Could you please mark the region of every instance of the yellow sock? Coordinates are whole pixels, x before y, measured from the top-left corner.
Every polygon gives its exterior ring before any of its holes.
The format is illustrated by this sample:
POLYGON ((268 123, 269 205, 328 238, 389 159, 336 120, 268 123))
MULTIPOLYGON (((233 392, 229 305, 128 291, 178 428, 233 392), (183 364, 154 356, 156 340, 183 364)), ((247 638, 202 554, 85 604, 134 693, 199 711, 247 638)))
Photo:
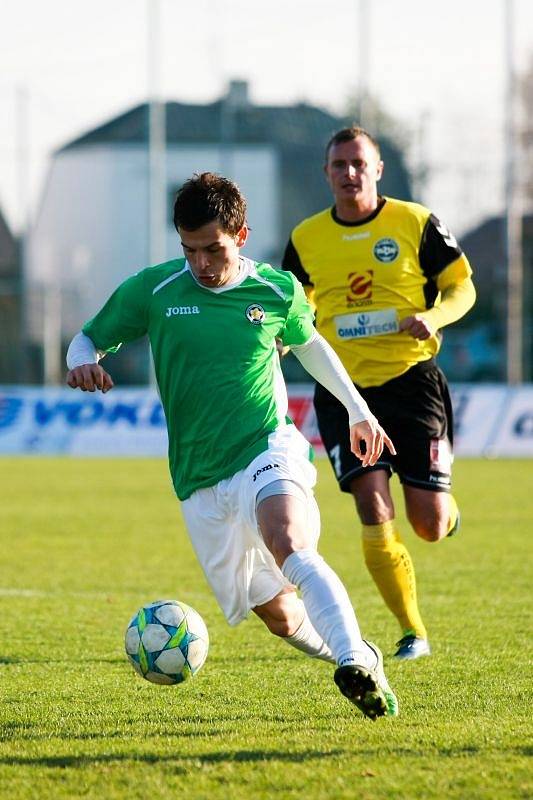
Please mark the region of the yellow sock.
POLYGON ((416 591, 416 581, 414 568, 411 558, 396 529, 394 520, 376 525, 363 525, 362 538, 364 556, 367 567, 383 598, 389 608, 398 620, 403 632, 412 631, 418 637, 427 638, 427 634, 418 609, 416 591))
POLYGON ((455 499, 452 494, 449 494, 449 516, 448 533, 453 530, 457 522, 459 511, 457 503, 455 499))

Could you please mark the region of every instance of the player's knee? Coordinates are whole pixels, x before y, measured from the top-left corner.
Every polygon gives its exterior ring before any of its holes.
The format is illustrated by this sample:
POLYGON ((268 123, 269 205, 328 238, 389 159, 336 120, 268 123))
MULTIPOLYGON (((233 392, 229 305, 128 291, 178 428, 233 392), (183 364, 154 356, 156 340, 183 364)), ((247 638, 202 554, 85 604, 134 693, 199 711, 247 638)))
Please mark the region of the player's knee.
POLYGON ((307 549, 310 545, 310 538, 308 530, 301 525, 291 520, 287 520, 270 530, 269 535, 264 537, 265 541, 277 564, 280 568, 289 556, 296 551, 307 549))
POLYGON ((438 542, 447 535, 446 521, 439 518, 430 518, 428 519, 418 519, 411 522, 412 525, 417 535, 421 538, 428 542, 438 542))
POLYGON ((283 506, 271 504, 268 513, 264 513, 267 500, 259 506, 258 521, 263 540, 280 568, 284 562, 293 552, 310 547, 310 535, 307 524, 307 512, 304 506, 287 503, 283 506))
POLYGON ((285 638, 294 634, 301 623, 300 617, 294 612, 289 609, 281 607, 276 608, 275 614, 268 609, 258 607, 254 609, 255 612, 263 622, 271 633, 280 637, 285 638))
POLYGON ((265 621, 270 632, 279 637, 286 638, 294 634, 298 626, 295 626, 292 620, 288 618, 273 620, 265 621))

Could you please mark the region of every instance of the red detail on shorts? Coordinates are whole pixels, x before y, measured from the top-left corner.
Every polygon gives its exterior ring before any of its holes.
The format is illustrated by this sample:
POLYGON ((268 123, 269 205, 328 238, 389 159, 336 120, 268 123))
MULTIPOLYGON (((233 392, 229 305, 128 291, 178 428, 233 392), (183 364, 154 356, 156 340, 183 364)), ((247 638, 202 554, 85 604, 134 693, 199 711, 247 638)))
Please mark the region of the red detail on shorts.
POLYGON ((450 474, 451 470, 451 452, 449 443, 447 439, 432 439, 430 442, 430 472, 437 472, 445 474, 450 474))

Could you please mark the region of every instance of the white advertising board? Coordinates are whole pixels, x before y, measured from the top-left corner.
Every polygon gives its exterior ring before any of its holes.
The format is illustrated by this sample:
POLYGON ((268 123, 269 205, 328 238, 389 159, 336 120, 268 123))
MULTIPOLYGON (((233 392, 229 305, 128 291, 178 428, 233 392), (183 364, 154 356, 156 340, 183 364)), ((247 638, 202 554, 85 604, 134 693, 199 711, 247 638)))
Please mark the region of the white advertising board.
MULTIPOLYGON (((0 387, 0 454, 45 454, 157 456, 167 454, 167 440, 164 416, 157 393, 147 388, 129 389, 115 389, 106 395, 76 392, 65 388, 0 387)), ((533 457, 533 384, 519 386, 458 384, 451 387, 455 416, 455 453, 460 456, 514 457, 533 457)), ((312 385, 294 385, 289 388, 289 412, 293 420, 319 453, 323 453, 312 403, 312 385)))

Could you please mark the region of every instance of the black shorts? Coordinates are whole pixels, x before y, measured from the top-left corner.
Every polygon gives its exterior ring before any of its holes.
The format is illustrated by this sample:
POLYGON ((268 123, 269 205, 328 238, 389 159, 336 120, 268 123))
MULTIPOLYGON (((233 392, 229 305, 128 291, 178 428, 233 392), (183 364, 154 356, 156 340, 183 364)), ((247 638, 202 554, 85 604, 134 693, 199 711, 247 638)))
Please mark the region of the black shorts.
POLYGON ((386 470, 391 474, 395 471, 403 484, 435 491, 450 491, 453 433, 453 421, 451 401, 445 377, 433 359, 414 365, 406 373, 379 386, 363 388, 356 386, 395 445, 398 454, 394 457, 386 447, 379 461, 372 467, 362 467, 361 462, 350 450, 348 415, 341 403, 319 384, 316 385, 314 402, 320 434, 342 491, 350 492, 351 480, 369 470, 386 470))

